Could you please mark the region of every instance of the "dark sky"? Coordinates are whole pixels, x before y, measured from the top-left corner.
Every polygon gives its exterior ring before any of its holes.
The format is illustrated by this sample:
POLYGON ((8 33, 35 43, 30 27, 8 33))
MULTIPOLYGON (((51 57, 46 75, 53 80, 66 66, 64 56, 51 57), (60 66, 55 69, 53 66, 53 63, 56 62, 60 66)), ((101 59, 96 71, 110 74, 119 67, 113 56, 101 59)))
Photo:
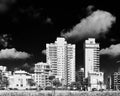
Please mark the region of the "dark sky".
MULTIPOLYGON (((88 15, 97 10, 101 10, 106 11, 112 14, 116 19, 115 23, 109 28, 108 32, 105 36, 105 38, 97 38, 97 42, 101 44, 100 45, 101 49, 110 47, 111 45, 120 43, 120 26, 119 28, 120 22, 120 13, 119 2, 111 0, 109 2, 104 0, 79 0, 79 2, 70 1, 68 2, 44 2, 44 3, 39 0, 0 0, 0 32, 1 36, 4 34, 6 34, 13 39, 6 42, 8 42, 8 46, 1 46, 1 50, 2 49, 10 48, 8 49, 14 48, 18 51, 21 52, 19 51, 25 52, 31 55, 31 56, 32 57, 23 59, 19 58, 2 58, 0 59, 0 63, 1 65, 5 65, 9 67, 8 69, 14 69, 15 67, 19 67, 23 66, 25 63, 29 63, 28 64, 27 68, 29 65, 33 66, 35 62, 45 61, 46 58, 44 54, 42 54, 42 50, 44 50, 46 45, 44 44, 54 42, 58 36, 59 36, 62 31, 66 32, 70 30, 74 26, 79 23, 81 19, 86 18, 88 15)), ((116 62, 120 60, 120 54, 115 57, 110 57, 102 54, 101 59, 101 70, 108 73, 113 71, 113 67, 117 66, 116 62)), ((68 41, 68 42, 73 43, 75 43, 77 47, 76 50, 76 66, 77 70, 82 66, 84 65, 83 59, 83 43, 84 39, 73 42, 75 41, 69 40, 68 41)))

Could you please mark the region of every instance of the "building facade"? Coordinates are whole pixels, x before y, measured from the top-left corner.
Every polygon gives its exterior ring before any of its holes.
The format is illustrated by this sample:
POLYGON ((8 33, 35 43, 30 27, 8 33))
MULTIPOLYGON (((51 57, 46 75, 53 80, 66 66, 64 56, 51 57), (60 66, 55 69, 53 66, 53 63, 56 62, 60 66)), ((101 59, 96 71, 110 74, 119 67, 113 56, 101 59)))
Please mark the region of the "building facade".
POLYGON ((88 78, 89 83, 88 81, 89 87, 88 85, 89 90, 91 90, 95 88, 98 90, 103 89, 107 88, 106 87, 104 84, 104 81, 103 74, 104 76, 103 72, 91 72, 93 73, 89 73, 88 78))
POLYGON ((60 81, 64 82, 64 85, 70 84, 71 82, 75 82, 75 45, 73 44, 67 44, 67 41, 66 43, 65 38, 59 37, 58 37, 56 41, 55 42, 55 43, 46 44, 46 55, 47 63, 51 65, 52 73, 57 79, 58 77, 60 81))
POLYGON ((94 38, 90 38, 87 40, 85 40, 84 51, 85 49, 85 78, 89 77, 88 76, 88 73, 97 72, 99 72, 99 44, 95 42, 95 39, 94 38))
POLYGON ((9 76, 9 87, 8 88, 22 90, 29 89, 30 87, 29 83, 28 82, 29 79, 31 79, 31 75, 25 71, 21 70, 17 70, 19 71, 16 71, 12 74, 14 75, 9 76))
POLYGON ((37 85, 38 86, 42 88, 44 88, 49 85, 50 85, 50 83, 49 76, 51 72, 50 67, 50 65, 46 63, 40 62, 36 64, 35 65, 34 74, 34 78, 37 85))
POLYGON ((120 90, 120 72, 114 72, 114 74, 112 74, 112 88, 115 90, 120 90))
POLYGON ((95 88, 98 90, 101 88, 105 88, 104 81, 104 76, 103 72, 100 72, 100 65, 99 67, 100 63, 99 48, 99 44, 95 42, 95 39, 94 38, 90 38, 87 40, 85 40, 84 49, 85 55, 84 53, 85 57, 85 78, 88 78, 88 81, 89 87, 88 87, 91 91, 94 87, 95 88))
POLYGON ((0 70, 3 72, 6 72, 7 71, 7 67, 5 66, 0 66, 0 70))

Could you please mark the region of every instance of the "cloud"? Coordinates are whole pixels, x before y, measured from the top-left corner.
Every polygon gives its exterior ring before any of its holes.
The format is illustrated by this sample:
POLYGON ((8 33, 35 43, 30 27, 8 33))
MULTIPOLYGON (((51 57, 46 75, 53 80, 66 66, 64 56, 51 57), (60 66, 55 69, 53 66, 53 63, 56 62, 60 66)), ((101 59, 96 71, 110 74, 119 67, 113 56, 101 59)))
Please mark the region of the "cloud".
POLYGON ((0 59, 25 59, 30 57, 30 54, 29 54, 25 52, 18 51, 14 48, 10 49, 2 49, 0 52, 0 59))
POLYGON ((30 65, 27 63, 26 63, 22 65, 22 68, 30 68, 30 65))
POLYGON ((1 34, 0 37, 0 47, 5 48, 11 46, 10 42, 12 39, 10 35, 11 34, 1 34))
POLYGON ((110 27, 111 29, 112 22, 113 24, 116 20, 116 19, 111 13, 104 11, 99 10, 95 11, 90 15, 87 17, 81 20, 80 23, 79 23, 75 26, 70 31, 66 33, 61 32, 61 36, 65 37, 67 40, 72 39, 76 40, 76 41, 87 38, 91 37, 98 38, 102 36, 104 37, 105 35, 109 30, 110 27))
POLYGON ((112 57, 115 57, 120 55, 120 44, 115 44, 117 45, 112 45, 108 48, 102 49, 100 51, 100 55, 108 55, 112 57))
POLYGON ((47 17, 45 21, 46 24, 53 24, 52 19, 49 17, 47 17))
POLYGON ((27 63, 26 63, 22 65, 21 68, 23 70, 30 72, 34 72, 34 66, 27 63))
POLYGON ((112 42, 116 42, 117 40, 113 38, 111 38, 110 41, 112 42))
POLYGON ((4 12, 10 9, 10 6, 14 3, 15 3, 16 0, 0 0, 0 12, 4 12))
POLYGON ((43 51, 42 49, 42 54, 46 55, 46 49, 44 49, 43 51))
POLYGON ((91 14, 93 12, 94 6, 93 5, 89 5, 86 9, 88 14, 91 14))

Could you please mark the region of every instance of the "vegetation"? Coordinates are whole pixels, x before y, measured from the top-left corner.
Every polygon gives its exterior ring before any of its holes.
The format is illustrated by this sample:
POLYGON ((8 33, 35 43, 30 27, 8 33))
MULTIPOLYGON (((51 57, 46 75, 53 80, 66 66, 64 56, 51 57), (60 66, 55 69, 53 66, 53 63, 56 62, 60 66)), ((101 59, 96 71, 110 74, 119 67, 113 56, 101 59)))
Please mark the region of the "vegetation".
POLYGON ((31 86, 35 86, 35 83, 33 79, 28 79, 28 84, 31 86))
POLYGON ((3 74, 1 70, 0 71, 0 89, 6 89, 8 87, 9 83, 8 78, 3 74))
POLYGON ((63 86, 62 85, 59 80, 60 79, 54 79, 53 82, 53 87, 54 85, 57 89, 59 86, 63 86))
POLYGON ((60 83, 59 79, 55 78, 55 76, 50 76, 49 79, 51 82, 51 86, 55 86, 55 90, 56 89, 60 86, 62 86, 61 81, 60 83))

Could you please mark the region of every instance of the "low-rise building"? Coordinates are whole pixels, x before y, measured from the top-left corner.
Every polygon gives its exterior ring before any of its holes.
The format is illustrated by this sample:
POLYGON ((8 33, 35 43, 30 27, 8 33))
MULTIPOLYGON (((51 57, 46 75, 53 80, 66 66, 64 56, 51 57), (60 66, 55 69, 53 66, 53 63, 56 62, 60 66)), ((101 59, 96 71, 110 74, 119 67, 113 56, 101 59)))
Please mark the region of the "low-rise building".
POLYGON ((114 74, 112 76, 112 88, 115 90, 120 90, 120 72, 114 72, 114 74))
POLYGON ((3 72, 5 72, 7 69, 7 67, 5 66, 0 66, 0 70, 3 72))
POLYGON ((17 90, 24 89, 29 89, 30 87, 29 83, 28 82, 29 79, 31 79, 31 75, 25 71, 21 70, 17 71, 16 71, 12 74, 14 75, 9 76, 9 88, 14 89, 19 89, 17 90))
POLYGON ((88 85, 89 83, 88 87, 89 85, 88 90, 90 90, 94 89, 94 88, 98 90, 103 89, 105 89, 104 80, 103 75, 104 77, 103 72, 96 72, 92 73, 89 73, 88 78, 88 85))
POLYGON ((35 76, 34 74, 35 81, 37 85, 38 86, 42 88, 44 88, 49 85, 50 85, 49 75, 50 75, 51 70, 50 69, 50 65, 46 63, 40 62, 36 64, 35 65, 35 71, 34 69, 35 76))

